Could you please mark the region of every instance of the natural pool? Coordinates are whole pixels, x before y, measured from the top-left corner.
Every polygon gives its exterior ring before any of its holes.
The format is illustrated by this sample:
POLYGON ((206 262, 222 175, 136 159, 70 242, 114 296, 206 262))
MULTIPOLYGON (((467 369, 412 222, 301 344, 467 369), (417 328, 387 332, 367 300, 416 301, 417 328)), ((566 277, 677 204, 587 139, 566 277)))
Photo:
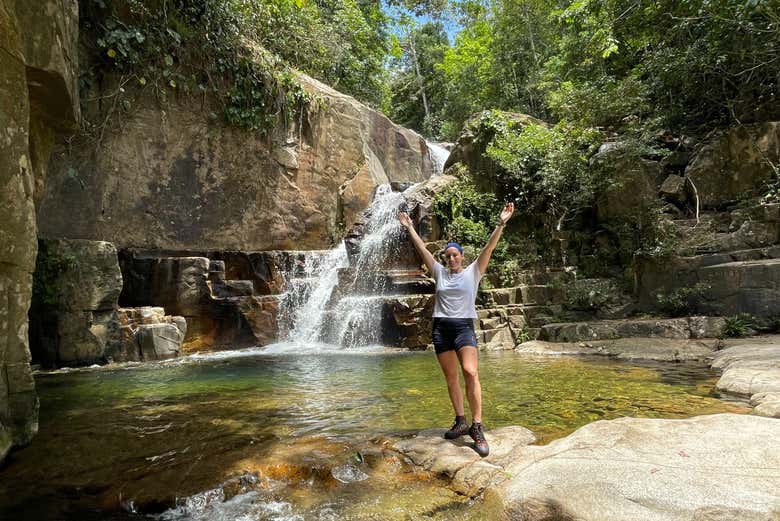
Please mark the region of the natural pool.
MULTIPOLYGON (((435 479, 382 452, 378 439, 432 427, 448 427, 453 415, 434 354, 377 350, 269 354, 262 349, 227 352, 151 364, 37 375, 36 382, 41 404, 39 433, 31 445, 12 454, 0 472, 0 518, 16 519, 22 510, 26 519, 147 519, 147 513, 164 520, 193 519, 299 520, 320 519, 480 519, 479 505, 449 491, 435 479)), ((721 401, 713 390, 716 377, 704 364, 630 363, 603 358, 569 357, 530 357, 506 351, 480 354, 486 429, 515 424, 529 428, 545 443, 592 421, 627 416, 675 418, 720 412, 747 412, 745 405, 721 401)))

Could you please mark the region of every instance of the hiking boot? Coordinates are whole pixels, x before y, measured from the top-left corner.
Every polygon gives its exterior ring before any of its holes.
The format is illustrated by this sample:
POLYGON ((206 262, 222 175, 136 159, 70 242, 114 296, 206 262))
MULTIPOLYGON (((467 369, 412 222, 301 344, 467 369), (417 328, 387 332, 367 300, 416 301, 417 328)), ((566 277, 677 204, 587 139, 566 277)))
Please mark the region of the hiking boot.
POLYGON ((465 416, 456 416, 455 420, 450 430, 446 431, 444 435, 445 439, 454 439, 466 434, 469 432, 469 427, 466 421, 465 416))
POLYGON ((475 423, 471 427, 468 432, 470 436, 474 441, 475 445, 474 446, 476 452, 482 457, 486 457, 489 453, 489 447, 484 435, 481 423, 475 423))

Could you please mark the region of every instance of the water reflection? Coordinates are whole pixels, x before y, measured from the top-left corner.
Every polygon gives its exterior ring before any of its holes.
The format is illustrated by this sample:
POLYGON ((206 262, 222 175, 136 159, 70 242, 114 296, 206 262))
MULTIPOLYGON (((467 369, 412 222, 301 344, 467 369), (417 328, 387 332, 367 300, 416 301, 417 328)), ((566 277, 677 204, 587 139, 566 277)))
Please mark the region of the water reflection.
MULTIPOLYGON (((454 498, 445 490, 380 455, 371 459, 365 451, 377 450, 370 438, 449 424, 452 414, 441 372, 432 353, 399 353, 375 350, 360 354, 331 353, 269 354, 261 349, 194 357, 171 362, 36 376, 41 405, 39 434, 30 446, 13 453, 0 476, 0 518, 18 508, 31 508, 36 519, 80 518, 85 511, 137 510, 158 513, 179 506, 177 498, 205 501, 202 495, 239 476, 255 476, 257 483, 232 487, 232 502, 222 499, 210 506, 203 502, 203 519, 218 519, 238 505, 254 505, 247 519, 272 519, 266 508, 273 501, 290 505, 286 515, 315 519, 328 512, 356 519, 371 518, 371 510, 355 510, 355 495, 375 497, 374 508, 395 508, 404 493, 399 519, 410 512, 436 511, 434 519, 464 519, 463 498, 454 498)), ((485 421, 488 429, 513 424, 528 427, 545 442, 568 433, 589 421, 627 416, 674 418, 747 409, 717 400, 712 393, 716 377, 701 364, 628 363, 607 359, 530 357, 509 353, 482 353, 481 360, 485 421)), ((191 508, 184 518, 201 519, 191 508)), ((167 512, 174 519, 183 511, 174 509, 167 512)))

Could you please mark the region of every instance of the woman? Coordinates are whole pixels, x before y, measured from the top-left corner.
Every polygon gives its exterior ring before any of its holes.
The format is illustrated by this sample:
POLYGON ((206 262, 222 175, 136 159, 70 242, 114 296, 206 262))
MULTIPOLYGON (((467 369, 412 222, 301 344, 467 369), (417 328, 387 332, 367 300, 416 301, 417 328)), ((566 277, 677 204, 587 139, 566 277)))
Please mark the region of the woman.
POLYGON ((506 223, 514 213, 514 203, 508 203, 500 213, 498 224, 476 260, 464 269, 462 265, 463 259, 463 249, 459 244, 451 242, 446 245, 444 254, 447 264, 447 269, 435 260, 416 231, 410 217, 405 213, 399 213, 398 218, 401 224, 407 230, 415 248, 436 281, 436 297, 433 318, 433 341, 438 361, 443 371, 447 384, 450 399, 454 408, 456 417, 452 428, 445 433, 445 438, 453 439, 468 433, 475 442, 475 450, 483 457, 488 455, 489 447, 485 439, 482 426, 481 388, 478 375, 478 363, 477 344, 473 321, 477 318, 475 303, 479 281, 486 270, 491 256, 499 240, 506 223), (470 429, 465 417, 463 397, 459 383, 458 370, 459 363, 466 382, 466 392, 473 418, 470 429))

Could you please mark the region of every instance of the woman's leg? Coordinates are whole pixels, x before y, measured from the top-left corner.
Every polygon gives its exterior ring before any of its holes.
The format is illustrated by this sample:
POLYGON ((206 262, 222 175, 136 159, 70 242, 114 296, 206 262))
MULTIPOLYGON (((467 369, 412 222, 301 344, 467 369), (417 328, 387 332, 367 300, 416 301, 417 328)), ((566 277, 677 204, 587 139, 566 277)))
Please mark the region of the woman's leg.
POLYGON ((464 416, 464 407, 463 398, 459 382, 458 371, 458 356, 454 350, 450 350, 438 354, 437 358, 444 374, 448 389, 450 399, 454 408, 456 416, 464 416))
POLYGON ((477 423, 481 423, 482 407, 481 386, 478 374, 478 355, 476 347, 472 346, 465 346, 456 351, 461 364, 466 386, 466 392, 473 418, 473 422, 477 423))

